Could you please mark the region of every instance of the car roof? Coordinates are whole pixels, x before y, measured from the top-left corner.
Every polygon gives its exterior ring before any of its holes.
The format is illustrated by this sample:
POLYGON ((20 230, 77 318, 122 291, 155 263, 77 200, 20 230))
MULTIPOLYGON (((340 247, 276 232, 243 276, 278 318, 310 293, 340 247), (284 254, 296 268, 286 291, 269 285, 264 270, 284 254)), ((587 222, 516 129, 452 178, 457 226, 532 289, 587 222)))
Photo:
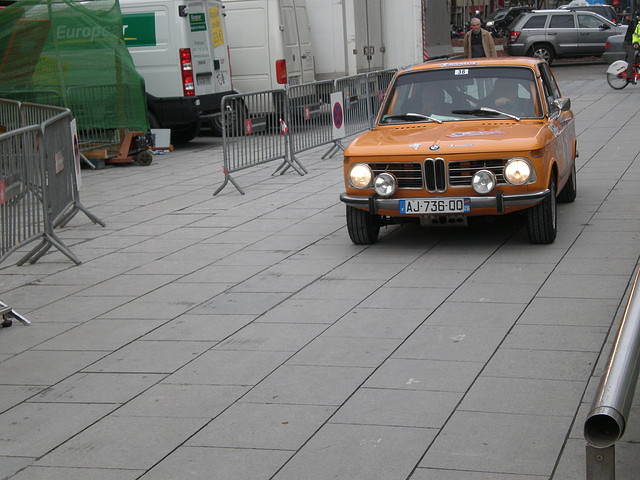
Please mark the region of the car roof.
POLYGON ((532 57, 485 57, 481 58, 455 58, 437 59, 421 64, 413 65, 402 69, 397 73, 406 73, 418 71, 432 70, 444 68, 450 68, 458 66, 467 68, 472 67, 492 66, 509 67, 528 67, 534 69, 544 61, 540 59, 532 57))

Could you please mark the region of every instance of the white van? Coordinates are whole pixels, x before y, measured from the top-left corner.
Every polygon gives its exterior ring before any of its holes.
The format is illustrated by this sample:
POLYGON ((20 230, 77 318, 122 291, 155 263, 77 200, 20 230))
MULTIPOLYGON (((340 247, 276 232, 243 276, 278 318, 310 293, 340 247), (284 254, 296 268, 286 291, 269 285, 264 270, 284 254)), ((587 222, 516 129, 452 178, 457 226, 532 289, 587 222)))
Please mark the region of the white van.
POLYGON ((221 134, 220 108, 223 95, 236 93, 232 88, 227 37, 222 2, 213 0, 120 0, 120 6, 123 16, 123 36, 137 70, 145 80, 150 128, 171 128, 173 142, 187 142, 197 135, 202 121, 212 121, 215 133, 221 134))
POLYGON ((234 87, 238 92, 243 93, 283 88, 287 85, 312 82, 315 80, 314 59, 307 8, 305 0, 223 0, 226 16, 226 23, 234 87))

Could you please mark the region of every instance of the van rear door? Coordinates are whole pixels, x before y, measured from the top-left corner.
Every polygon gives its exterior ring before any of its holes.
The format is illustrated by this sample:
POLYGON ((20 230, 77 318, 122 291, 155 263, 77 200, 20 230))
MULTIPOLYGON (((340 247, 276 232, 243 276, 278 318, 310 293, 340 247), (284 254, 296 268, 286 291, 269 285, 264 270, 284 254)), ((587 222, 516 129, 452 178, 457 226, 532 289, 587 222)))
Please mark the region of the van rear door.
POLYGON ((289 85, 295 85, 301 83, 311 82, 315 80, 314 66, 313 61, 313 55, 307 9, 305 0, 280 0, 280 6, 284 44, 284 53, 286 62, 288 81, 289 85))
POLYGON ((197 96, 209 95, 217 92, 231 90, 231 82, 229 71, 228 51, 226 45, 224 25, 222 19, 222 5, 220 1, 206 0, 197 0, 195 1, 187 1, 185 13, 189 24, 187 28, 188 46, 191 50, 195 92, 197 96))

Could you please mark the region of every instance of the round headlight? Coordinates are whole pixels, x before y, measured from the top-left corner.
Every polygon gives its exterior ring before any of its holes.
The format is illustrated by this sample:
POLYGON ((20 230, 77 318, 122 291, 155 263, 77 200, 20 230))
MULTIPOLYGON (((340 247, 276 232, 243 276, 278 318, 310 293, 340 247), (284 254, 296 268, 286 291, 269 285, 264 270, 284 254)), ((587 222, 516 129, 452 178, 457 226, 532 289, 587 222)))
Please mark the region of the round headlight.
POLYGON ((472 184, 473 188, 476 192, 480 194, 484 194, 488 193, 494 189, 496 185, 496 177, 491 171, 487 170, 480 170, 475 173, 472 179, 472 184))
POLYGON ((530 179, 532 170, 530 164, 523 159, 513 158, 508 161, 504 169, 504 177, 510 184, 517 185, 523 185, 530 179))
POLYGON ((361 189, 369 188, 371 186, 373 175, 371 168, 366 164, 356 164, 349 170, 349 182, 353 187, 361 189))
POLYGON ((377 176, 374 181, 374 188, 377 193, 381 196, 386 197, 394 194, 396 190, 397 186, 397 182, 395 177, 392 174, 384 172, 377 176))

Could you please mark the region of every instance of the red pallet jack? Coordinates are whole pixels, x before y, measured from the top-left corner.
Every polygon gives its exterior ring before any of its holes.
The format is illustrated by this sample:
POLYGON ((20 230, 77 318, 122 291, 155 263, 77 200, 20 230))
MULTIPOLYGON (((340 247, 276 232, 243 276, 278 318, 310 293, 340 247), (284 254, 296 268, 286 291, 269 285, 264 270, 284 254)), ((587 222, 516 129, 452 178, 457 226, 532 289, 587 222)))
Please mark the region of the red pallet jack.
POLYGON ((152 137, 150 132, 145 133, 140 131, 126 132, 121 131, 121 141, 116 150, 102 148, 82 152, 89 161, 98 162, 98 168, 102 167, 106 164, 118 164, 133 163, 137 165, 146 166, 150 165, 153 159, 153 155, 151 151, 152 143, 152 137))

